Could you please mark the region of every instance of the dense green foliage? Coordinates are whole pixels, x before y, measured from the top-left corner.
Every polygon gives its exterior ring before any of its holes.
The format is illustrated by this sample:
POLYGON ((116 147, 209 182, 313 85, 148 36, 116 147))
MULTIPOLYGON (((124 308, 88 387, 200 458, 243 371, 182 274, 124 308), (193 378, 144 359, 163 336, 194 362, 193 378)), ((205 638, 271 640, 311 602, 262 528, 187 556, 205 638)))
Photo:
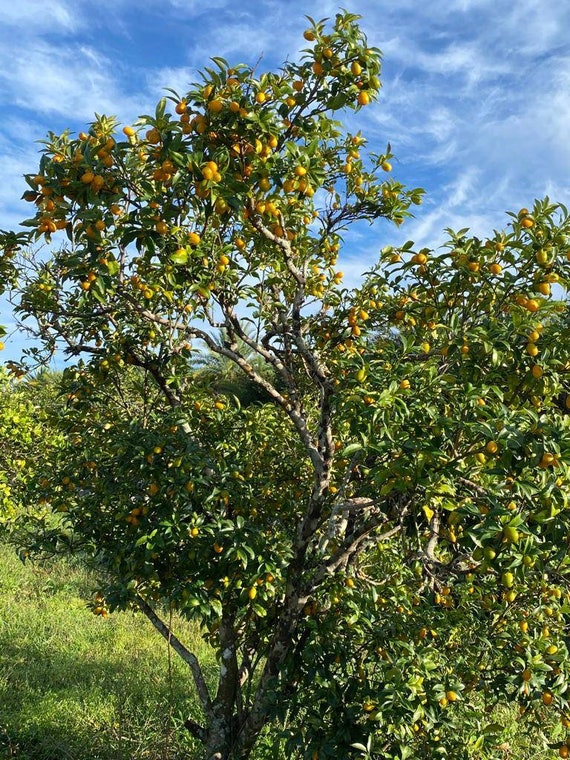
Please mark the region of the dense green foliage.
POLYGON ((20 383, 3 369, 0 375, 0 394, 2 401, 0 408, 0 531, 9 531, 13 521, 29 498, 28 489, 30 478, 37 473, 38 462, 45 463, 45 449, 62 441, 55 428, 50 421, 50 408, 57 405, 55 386, 55 379, 47 374, 29 383, 20 383))

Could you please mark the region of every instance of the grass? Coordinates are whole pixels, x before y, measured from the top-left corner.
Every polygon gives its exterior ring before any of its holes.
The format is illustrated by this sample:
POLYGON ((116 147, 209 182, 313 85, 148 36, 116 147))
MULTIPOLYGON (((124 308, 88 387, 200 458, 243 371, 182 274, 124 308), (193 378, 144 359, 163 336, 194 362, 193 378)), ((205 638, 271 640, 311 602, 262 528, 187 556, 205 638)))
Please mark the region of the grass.
MULTIPOLYGON (((184 730, 177 730, 181 721, 190 713, 197 719, 200 715, 187 667, 174 655, 169 669, 167 645, 141 614, 117 613, 104 619, 91 615, 84 601, 93 588, 93 579, 81 568, 59 560, 56 565, 39 567, 21 563, 11 548, 0 545, 0 758, 24 760, 174 760, 196 756, 197 750, 184 730)), ((200 657, 213 658, 190 624, 178 623, 175 631, 200 657)))

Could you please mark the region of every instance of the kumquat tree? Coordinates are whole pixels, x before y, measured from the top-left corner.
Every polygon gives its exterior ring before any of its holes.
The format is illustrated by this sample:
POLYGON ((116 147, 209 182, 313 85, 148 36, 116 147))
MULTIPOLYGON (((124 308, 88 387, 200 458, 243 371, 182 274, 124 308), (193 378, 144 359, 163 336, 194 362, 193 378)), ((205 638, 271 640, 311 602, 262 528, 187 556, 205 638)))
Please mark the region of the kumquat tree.
POLYGON ((47 553, 76 553, 97 567, 102 584, 91 604, 96 615, 129 608, 141 609, 187 664, 203 710, 185 721, 207 760, 259 758, 503 758, 505 737, 496 705, 514 705, 519 730, 532 729, 553 755, 568 756, 570 744, 568 625, 570 621, 569 495, 570 453, 570 345, 565 290, 570 274, 570 222, 566 209, 546 199, 509 216, 506 228, 483 239, 450 230, 442 248, 415 250, 412 242, 382 250, 379 262, 354 289, 345 289, 337 263, 347 229, 388 219, 400 225, 423 194, 392 179, 390 147, 373 153, 364 134, 347 130, 338 116, 374 102, 380 87, 380 52, 369 48, 356 16, 343 12, 333 20, 310 24, 302 57, 272 74, 217 59, 187 94, 173 93, 131 127, 101 115, 79 136, 49 134, 37 173, 28 175, 29 233, 4 234, 4 256, 18 276, 19 317, 37 332, 39 355, 63 349, 68 359, 59 385, 64 402, 52 421, 58 431, 27 487, 27 506, 12 522, 12 534, 31 557, 47 553), (258 395, 249 403, 196 379, 207 352, 234 367, 258 395), (169 609, 198 622, 220 663, 214 678, 168 626, 169 609), (41 239, 52 244, 35 256, 30 250, 41 239), (552 717, 548 738, 539 728, 552 717))

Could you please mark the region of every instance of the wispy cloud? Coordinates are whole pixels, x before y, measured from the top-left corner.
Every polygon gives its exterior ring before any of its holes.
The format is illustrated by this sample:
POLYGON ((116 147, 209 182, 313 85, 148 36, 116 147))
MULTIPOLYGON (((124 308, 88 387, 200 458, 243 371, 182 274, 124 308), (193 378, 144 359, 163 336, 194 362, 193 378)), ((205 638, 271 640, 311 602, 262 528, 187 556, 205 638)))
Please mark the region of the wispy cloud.
POLYGON ((124 108, 124 103, 131 101, 131 96, 121 91, 114 76, 112 62, 89 45, 78 43, 62 47, 39 40, 28 50, 26 55, 13 59, 9 50, 0 53, 0 86, 3 96, 11 105, 24 111, 40 112, 48 116, 58 115, 74 122, 92 119, 94 111, 114 113, 118 106, 124 108))
POLYGON ((20 35, 30 36, 33 32, 44 34, 47 28, 53 33, 68 33, 76 31, 81 26, 80 15, 74 12, 73 7, 67 3, 56 0, 46 3, 41 0, 26 0, 26 2, 5 2, 0 7, 0 23, 5 31, 17 29, 20 35))

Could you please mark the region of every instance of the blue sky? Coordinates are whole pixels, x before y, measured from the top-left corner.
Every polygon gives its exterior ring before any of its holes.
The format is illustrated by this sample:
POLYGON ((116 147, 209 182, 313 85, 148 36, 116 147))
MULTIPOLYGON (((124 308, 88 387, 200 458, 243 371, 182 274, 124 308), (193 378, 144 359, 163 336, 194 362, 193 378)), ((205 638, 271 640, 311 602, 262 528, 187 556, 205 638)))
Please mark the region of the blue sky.
MULTIPOLYGON (((358 125, 380 151, 389 140, 395 154, 393 177, 411 186, 424 186, 428 194, 415 219, 398 229, 385 225, 353 238, 342 266, 350 277, 374 264, 381 246, 411 238, 420 245, 437 246, 446 227, 467 227, 482 235, 506 224, 505 211, 531 205, 534 198, 547 194, 554 200, 570 205, 570 4, 555 0, 443 0, 346 0, 341 6, 360 15, 370 43, 384 53, 383 86, 380 102, 360 112, 358 125)), ((23 173, 36 170, 41 140, 49 130, 79 132, 96 112, 117 115, 123 123, 131 123, 139 114, 151 112, 167 86, 184 91, 212 55, 221 55, 232 63, 261 61, 262 68, 276 67, 304 47, 305 14, 317 19, 334 16, 340 4, 326 0, 145 0, 136 3, 131 0, 5 0, 0 6, 0 229, 14 229, 30 210, 19 199, 24 190, 23 173)), ((20 338, 7 339, 4 359, 18 355, 20 338)), ((10 326, 13 320, 6 306, 0 310, 0 323, 10 326)))

